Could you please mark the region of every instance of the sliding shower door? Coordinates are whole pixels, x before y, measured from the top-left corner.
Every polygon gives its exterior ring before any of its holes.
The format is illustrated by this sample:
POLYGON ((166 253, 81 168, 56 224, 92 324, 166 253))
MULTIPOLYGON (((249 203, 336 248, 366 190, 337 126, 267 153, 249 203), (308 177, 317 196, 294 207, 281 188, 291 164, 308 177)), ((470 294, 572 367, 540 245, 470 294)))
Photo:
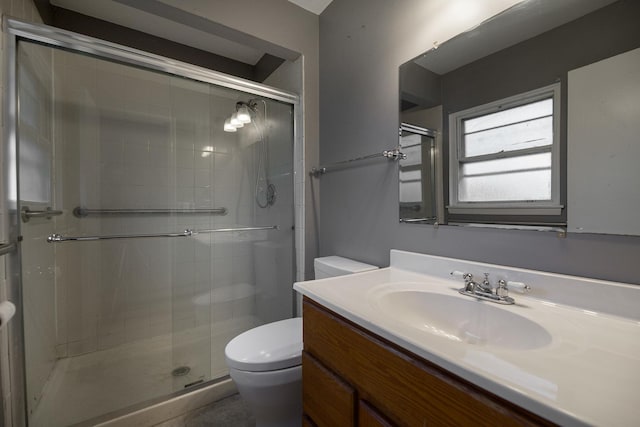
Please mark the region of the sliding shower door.
POLYGON ((191 79, 27 41, 19 41, 17 48, 17 90, 18 204, 23 216, 20 221, 27 408, 29 425, 65 426, 166 398, 174 393, 227 376, 223 347, 233 336, 258 325, 292 316, 293 248, 293 105, 191 79), (232 132, 224 132, 224 122, 240 105, 249 105, 250 122, 232 132))

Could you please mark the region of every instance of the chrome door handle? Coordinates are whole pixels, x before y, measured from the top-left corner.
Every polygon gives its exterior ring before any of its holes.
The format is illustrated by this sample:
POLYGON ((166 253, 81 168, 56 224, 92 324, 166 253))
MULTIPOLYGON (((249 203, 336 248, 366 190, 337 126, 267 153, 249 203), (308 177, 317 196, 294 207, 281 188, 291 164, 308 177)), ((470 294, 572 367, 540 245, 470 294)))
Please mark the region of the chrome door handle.
POLYGON ((63 214, 63 211, 58 210, 54 210, 49 207, 44 210, 31 210, 28 206, 24 206, 21 210, 21 215, 22 221, 26 223, 32 218, 43 218, 50 219, 54 216, 59 216, 63 214))
POLYGON ((16 242, 11 242, 13 243, 0 244, 0 256, 5 255, 9 253, 14 251, 17 247, 16 242))

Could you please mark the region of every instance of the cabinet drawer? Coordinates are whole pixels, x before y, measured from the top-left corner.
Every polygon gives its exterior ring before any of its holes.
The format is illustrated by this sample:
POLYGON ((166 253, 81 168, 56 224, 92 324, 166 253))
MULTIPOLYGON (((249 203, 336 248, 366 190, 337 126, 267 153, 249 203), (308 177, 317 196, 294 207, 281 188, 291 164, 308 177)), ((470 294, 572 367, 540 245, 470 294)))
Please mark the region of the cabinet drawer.
POLYGON ((355 390, 326 368, 312 356, 303 351, 302 360, 303 392, 303 410, 318 427, 354 426, 355 420, 355 413, 356 395, 355 390))
POLYGON ((395 424, 410 426, 435 425, 513 426, 554 425, 547 421, 494 395, 403 349, 376 336, 306 298, 304 304, 304 350, 320 360, 322 364, 353 386, 357 390, 359 399, 366 400, 395 424))

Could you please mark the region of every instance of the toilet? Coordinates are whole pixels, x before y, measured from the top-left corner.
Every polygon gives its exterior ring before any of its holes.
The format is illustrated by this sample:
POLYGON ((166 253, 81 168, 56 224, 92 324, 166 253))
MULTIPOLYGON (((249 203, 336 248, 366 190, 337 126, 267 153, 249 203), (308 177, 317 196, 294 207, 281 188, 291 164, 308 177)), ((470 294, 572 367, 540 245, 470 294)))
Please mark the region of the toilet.
MULTIPOLYGON (((237 387, 240 395, 256 419, 256 427, 300 427, 302 418, 302 370, 301 361, 303 345, 302 338, 302 318, 293 318, 266 324, 247 331, 232 339, 225 348, 225 356, 230 375, 237 387)), ((314 259, 315 279, 319 279, 372 270, 378 267, 337 256, 331 256, 314 259)))

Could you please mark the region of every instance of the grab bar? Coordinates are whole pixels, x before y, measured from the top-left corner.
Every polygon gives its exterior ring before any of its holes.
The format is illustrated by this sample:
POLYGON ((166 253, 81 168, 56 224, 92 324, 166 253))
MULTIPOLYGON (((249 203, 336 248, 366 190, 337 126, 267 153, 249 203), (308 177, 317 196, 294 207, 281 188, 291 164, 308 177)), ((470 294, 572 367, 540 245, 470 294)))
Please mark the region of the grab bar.
POLYGON ((16 242, 11 242, 13 243, 1 244, 0 245, 0 256, 5 255, 9 253, 14 251, 17 247, 16 242))
POLYGON ((141 234, 121 235, 93 236, 65 236, 58 234, 52 234, 47 237, 47 242, 52 243, 56 243, 70 241, 86 241, 109 240, 119 239, 138 238, 178 237, 190 237, 198 234, 202 234, 224 232, 236 232, 279 229, 279 226, 275 225, 271 226, 242 227, 234 228, 209 229, 197 230, 187 229, 180 233, 141 234))
POLYGON ((91 209, 78 206, 73 211, 73 215, 79 218, 83 218, 92 215, 120 215, 151 214, 206 214, 227 215, 227 208, 199 209, 91 209))
POLYGON ((50 219, 54 216, 58 216, 63 214, 65 212, 58 210, 54 210, 50 207, 48 207, 44 210, 31 210, 28 206, 24 206, 21 210, 21 217, 23 222, 28 222, 32 218, 43 218, 50 219))

